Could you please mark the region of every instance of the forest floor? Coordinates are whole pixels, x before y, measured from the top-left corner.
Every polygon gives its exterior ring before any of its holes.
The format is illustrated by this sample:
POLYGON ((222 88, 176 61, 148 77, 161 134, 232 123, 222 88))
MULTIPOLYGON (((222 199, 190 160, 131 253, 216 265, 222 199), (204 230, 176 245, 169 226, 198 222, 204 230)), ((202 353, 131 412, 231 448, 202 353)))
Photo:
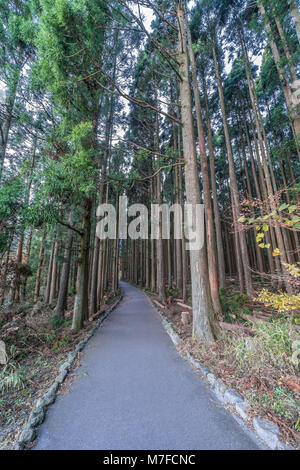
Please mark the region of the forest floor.
MULTIPOLYGON (((107 296, 104 304, 100 311, 86 322, 84 328, 78 332, 71 331, 72 311, 74 298, 69 298, 65 317, 61 322, 53 321, 53 314, 54 306, 46 306, 41 303, 10 306, 0 310, 0 340, 4 341, 8 358, 7 364, 0 367, 0 450, 12 449, 15 444, 36 400, 42 396, 52 384, 59 371, 60 365, 66 361, 69 352, 73 351, 78 343, 83 340, 94 326, 96 321, 109 307, 114 302, 114 297, 107 296)), ((68 377, 60 388, 59 393, 65 393, 69 385, 68 377)), ((79 357, 74 363, 73 368, 78 367, 79 357)))
MULTIPOLYGON (((208 368, 229 387, 235 389, 251 406, 250 417, 260 417, 268 420, 278 425, 282 441, 296 448, 300 449, 300 378, 298 372, 291 362, 292 349, 291 344, 299 335, 299 328, 293 324, 290 317, 282 315, 258 302, 254 302, 239 294, 236 283, 232 279, 228 283, 231 287, 222 293, 221 299, 225 313, 224 325, 227 331, 222 330, 220 339, 213 345, 200 344, 192 338, 192 319, 191 310, 179 305, 181 299, 174 299, 172 295, 168 298, 168 305, 163 310, 164 314, 171 322, 182 340, 180 347, 182 352, 189 351, 193 358, 208 368), (257 310, 261 315, 259 319, 254 315, 257 310)), ((158 302, 157 296, 147 290, 154 302, 158 302)), ((191 299, 185 304, 191 306, 191 299)))

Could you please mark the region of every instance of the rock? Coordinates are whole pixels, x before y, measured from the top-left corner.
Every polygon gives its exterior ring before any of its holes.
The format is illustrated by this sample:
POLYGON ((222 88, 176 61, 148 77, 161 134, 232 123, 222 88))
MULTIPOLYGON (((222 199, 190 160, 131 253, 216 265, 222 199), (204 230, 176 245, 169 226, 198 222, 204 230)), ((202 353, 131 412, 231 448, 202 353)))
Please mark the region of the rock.
POLYGON ((200 369, 202 374, 203 374, 206 378, 208 374, 212 372, 208 369, 208 368, 200 366, 199 365, 199 369, 200 369))
POLYGON ((226 392, 227 388, 223 381, 220 379, 218 379, 215 384, 215 387, 218 392, 223 395, 226 392))
POLYGON ((208 381, 211 385, 215 385, 216 381, 217 380, 215 375, 211 373, 209 373, 206 377, 208 381))
POLYGON ((234 404, 243 402, 243 398, 237 393, 233 390, 229 389, 227 389, 224 395, 224 401, 225 403, 234 404))
POLYGON ((38 411, 40 412, 32 412, 29 417, 27 424, 30 427, 34 427, 39 426, 43 422, 45 415, 44 411, 42 408, 38 411))
POLYGON ((181 321, 183 325, 189 325, 191 323, 192 317, 191 312, 182 312, 181 317, 181 321))
POLYGON ((261 418, 254 418, 253 421, 253 425, 255 430, 258 435, 272 450, 276 450, 278 443, 279 445, 279 440, 278 436, 279 434, 279 430, 278 426, 268 421, 260 419, 261 418))
POLYGON ((202 367, 199 362, 194 359, 188 351, 186 352, 186 356, 191 364, 197 369, 200 370, 201 373, 206 376, 209 371, 210 373, 209 369, 206 369, 207 371, 207 373, 204 374, 203 370, 206 368, 204 368, 202 367))
POLYGON ((38 413, 38 410, 43 409, 44 409, 45 405, 44 404, 43 398, 42 397, 38 399, 35 405, 35 407, 33 411, 34 412, 38 413))
POLYGON ((293 450, 293 448, 286 444, 280 441, 278 441, 276 448, 276 450, 293 450))
POLYGON ((46 407, 53 403, 55 401, 57 388, 58 388, 58 384, 56 383, 54 383, 49 389, 47 393, 42 397, 43 406, 46 407))
POLYGON ((67 362, 63 363, 60 367, 60 371, 63 372, 65 370, 67 370, 68 371, 70 367, 70 366, 69 362, 67 362))
POLYGON ((227 389, 226 385, 224 383, 221 379, 217 379, 215 383, 215 394, 216 394, 218 399, 222 402, 224 402, 224 395, 227 389))
POLYGON ((78 352, 82 351, 83 347, 84 349, 85 344, 82 342, 78 344, 74 352, 78 353, 78 352))
POLYGON ((250 408, 250 405, 245 401, 237 403, 236 404, 236 410, 239 415, 244 419, 248 419, 249 417, 247 412, 250 408))
POLYGON ((71 363, 75 360, 77 354, 74 350, 73 352, 69 353, 68 358, 68 362, 71 363))
POLYGON ((4 342, 5 341, 0 340, 0 364, 4 365, 7 364, 8 358, 6 352, 6 346, 4 342))
POLYGON ((42 412, 44 412, 44 409, 41 403, 42 403, 42 399, 40 398, 36 403, 35 408, 33 409, 31 414, 34 415, 38 415, 42 412))
POLYGON ((67 369, 63 369, 60 374, 56 377, 56 382, 60 383, 59 384, 63 383, 63 382, 65 379, 68 373, 68 370, 67 369))
POLYGON ((36 436, 36 432, 32 427, 27 425, 22 432, 19 439, 19 444, 20 446, 28 444, 34 440, 36 436))

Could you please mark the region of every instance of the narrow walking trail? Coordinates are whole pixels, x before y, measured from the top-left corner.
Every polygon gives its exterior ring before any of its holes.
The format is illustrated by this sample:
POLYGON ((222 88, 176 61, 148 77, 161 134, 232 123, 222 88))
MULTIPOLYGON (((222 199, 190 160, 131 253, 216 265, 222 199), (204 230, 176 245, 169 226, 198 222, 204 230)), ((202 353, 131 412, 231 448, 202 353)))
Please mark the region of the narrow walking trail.
POLYGON ((59 395, 54 405, 50 407, 45 421, 39 430, 36 449, 56 449, 157 450, 240 449, 256 449, 260 446, 234 419, 217 401, 213 394, 178 353, 146 297, 137 289, 126 283, 120 283, 126 295, 123 300, 87 345, 81 360, 81 365, 75 372, 76 376, 68 394, 59 395))

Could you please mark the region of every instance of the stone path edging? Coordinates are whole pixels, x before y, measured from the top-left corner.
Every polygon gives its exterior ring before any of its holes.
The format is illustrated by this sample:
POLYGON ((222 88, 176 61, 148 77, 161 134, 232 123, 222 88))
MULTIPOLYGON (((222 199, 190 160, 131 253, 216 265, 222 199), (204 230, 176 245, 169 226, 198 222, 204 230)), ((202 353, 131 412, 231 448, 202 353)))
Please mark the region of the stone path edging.
POLYGON ((55 402, 58 389, 67 376, 73 363, 78 353, 83 350, 88 341, 95 333, 109 315, 117 306, 123 298, 123 294, 122 293, 110 308, 106 312, 96 323, 96 325, 92 328, 88 334, 76 347, 73 351, 69 353, 67 361, 60 366, 60 373, 56 378, 53 384, 43 396, 37 400, 18 440, 13 450, 25 450, 27 446, 35 440, 37 436, 37 428, 41 425, 45 418, 48 407, 55 402))
MULTIPOLYGON (((193 358, 189 352, 185 350, 185 356, 189 363, 199 370, 206 380, 211 386, 218 400, 224 405, 234 405, 237 413, 246 423, 242 422, 250 432, 254 432, 248 425, 250 417, 248 415, 248 410, 250 410, 250 404, 246 401, 234 390, 227 387, 222 380, 217 378, 207 367, 203 366, 193 358)), ((270 422, 256 417, 252 419, 253 428, 257 437, 272 450, 293 450, 293 448, 280 441, 279 436, 280 432, 279 427, 270 422)), ((149 295, 144 291, 142 291, 148 299, 154 309, 158 314, 162 322, 163 326, 167 332, 175 346, 178 346, 182 340, 174 328, 171 322, 166 316, 164 312, 154 303, 149 295)), ((232 413, 231 414, 236 418, 236 414, 232 413)))

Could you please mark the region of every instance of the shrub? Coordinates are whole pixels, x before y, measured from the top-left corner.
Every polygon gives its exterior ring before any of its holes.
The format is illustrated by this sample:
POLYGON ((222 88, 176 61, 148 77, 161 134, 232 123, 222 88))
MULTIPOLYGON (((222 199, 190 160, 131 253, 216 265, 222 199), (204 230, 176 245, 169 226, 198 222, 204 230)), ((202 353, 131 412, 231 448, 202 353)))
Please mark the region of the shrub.
POLYGON ((293 295, 281 292, 277 293, 273 293, 265 289, 263 289, 258 296, 257 300, 263 303, 267 306, 273 307, 275 309, 280 313, 293 312, 300 309, 300 293, 296 295, 293 295))

